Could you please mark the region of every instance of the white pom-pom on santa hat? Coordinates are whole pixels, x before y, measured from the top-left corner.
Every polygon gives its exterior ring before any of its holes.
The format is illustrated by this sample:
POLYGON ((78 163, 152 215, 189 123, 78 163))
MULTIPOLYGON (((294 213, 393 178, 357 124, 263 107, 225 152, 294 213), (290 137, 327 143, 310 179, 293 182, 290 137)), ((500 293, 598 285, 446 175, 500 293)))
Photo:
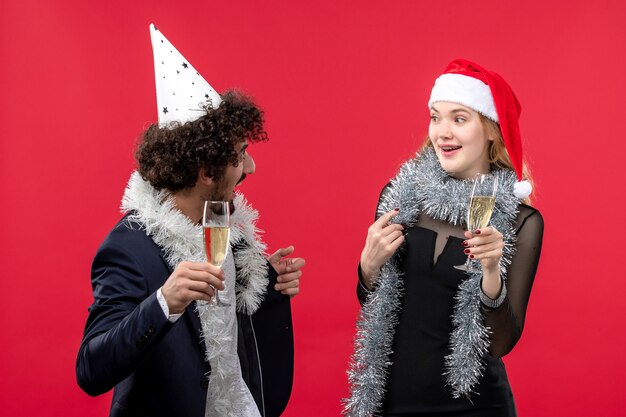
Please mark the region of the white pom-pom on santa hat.
POLYGON ((514 188, 513 192, 515 196, 519 199, 525 199, 531 194, 532 190, 532 186, 530 182, 526 180, 522 180, 524 181, 519 181, 514 184, 514 188))

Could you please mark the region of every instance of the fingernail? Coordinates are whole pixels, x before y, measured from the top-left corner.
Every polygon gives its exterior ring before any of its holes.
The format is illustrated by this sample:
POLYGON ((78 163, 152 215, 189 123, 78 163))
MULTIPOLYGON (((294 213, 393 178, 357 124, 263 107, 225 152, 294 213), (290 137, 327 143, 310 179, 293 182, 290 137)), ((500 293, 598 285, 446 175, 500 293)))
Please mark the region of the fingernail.
POLYGON ((462 244, 464 247, 467 247, 468 245, 467 241, 463 241, 462 244))
POLYGON ((470 249, 465 249, 464 252, 465 254, 469 254, 470 253, 470 249))
POLYGON ((476 257, 472 254, 473 255, 469 255, 470 258, 473 259, 476 257))
POLYGON ((400 209, 401 208, 397 207, 393 209, 396 211, 399 211, 400 209))
POLYGON ((481 230, 479 229, 477 229, 474 233, 478 235, 481 234, 481 230))

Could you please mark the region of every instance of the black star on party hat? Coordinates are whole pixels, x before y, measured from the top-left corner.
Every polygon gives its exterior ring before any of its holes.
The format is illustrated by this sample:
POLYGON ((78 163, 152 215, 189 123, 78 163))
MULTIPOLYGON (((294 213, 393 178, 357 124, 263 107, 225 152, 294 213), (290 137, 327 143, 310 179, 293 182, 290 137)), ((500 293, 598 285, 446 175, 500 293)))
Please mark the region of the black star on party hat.
POLYGON ((204 114, 204 106, 208 105, 213 108, 217 108, 221 102, 221 97, 211 86, 152 23, 150 29, 154 60, 158 115, 159 126, 166 126, 173 121, 183 123, 197 119, 204 114))

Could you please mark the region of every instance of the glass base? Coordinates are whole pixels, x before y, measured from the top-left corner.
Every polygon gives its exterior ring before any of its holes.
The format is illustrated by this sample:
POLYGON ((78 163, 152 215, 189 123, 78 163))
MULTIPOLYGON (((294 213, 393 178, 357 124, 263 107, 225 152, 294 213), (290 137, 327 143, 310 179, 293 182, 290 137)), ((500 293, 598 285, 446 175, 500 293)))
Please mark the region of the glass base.
POLYGON ((454 267, 455 269, 463 271, 467 273, 477 273, 481 272, 481 270, 472 265, 468 257, 468 261, 464 264, 460 265, 455 265, 454 267))

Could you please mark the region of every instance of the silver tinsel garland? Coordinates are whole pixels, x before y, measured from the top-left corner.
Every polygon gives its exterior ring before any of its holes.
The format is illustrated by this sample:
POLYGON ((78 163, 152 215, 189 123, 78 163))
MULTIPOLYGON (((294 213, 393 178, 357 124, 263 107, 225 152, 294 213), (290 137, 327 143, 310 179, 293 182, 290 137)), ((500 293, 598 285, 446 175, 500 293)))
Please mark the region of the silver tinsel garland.
MULTIPOLYGON (((344 402, 343 415, 354 417, 372 416, 380 411, 385 393, 386 380, 394 336, 403 294, 403 272, 398 269, 402 254, 402 247, 383 265, 375 290, 369 294, 359 317, 355 339, 355 347, 348 372, 351 394, 344 402)), ((465 223, 473 180, 458 180, 449 176, 442 168, 433 149, 429 148, 404 164, 382 197, 378 209, 380 215, 397 207, 401 209, 392 222, 412 226, 417 220, 419 213, 456 225, 465 223)), ((454 398, 465 396, 469 398, 482 376, 485 368, 483 357, 489 350, 489 329, 484 326, 480 308, 480 284, 482 276, 480 272, 468 276, 460 285, 456 296, 452 320, 453 330, 450 336, 450 353, 445 359, 444 375, 454 398)), ((515 250, 515 235, 513 224, 517 214, 519 201, 513 194, 513 188, 517 180, 514 172, 502 169, 496 169, 491 172, 497 176, 499 185, 491 224, 503 234, 504 248, 500 266, 502 279, 506 280, 506 274, 515 250)), ((472 261, 479 267, 479 261, 472 261)))

